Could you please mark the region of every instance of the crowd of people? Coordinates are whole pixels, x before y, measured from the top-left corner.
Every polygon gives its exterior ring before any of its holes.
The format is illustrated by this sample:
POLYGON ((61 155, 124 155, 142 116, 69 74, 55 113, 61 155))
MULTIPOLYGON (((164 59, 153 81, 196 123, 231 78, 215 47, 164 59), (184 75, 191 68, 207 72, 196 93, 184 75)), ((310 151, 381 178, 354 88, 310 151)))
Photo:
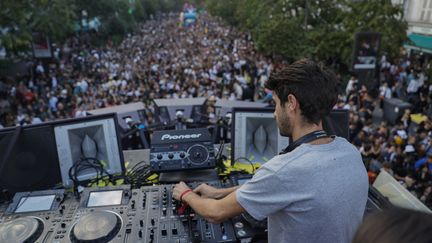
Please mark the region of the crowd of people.
MULTIPOLYGON (((350 141, 360 150, 365 164, 369 172, 370 180, 372 183, 379 172, 383 169, 392 175, 410 191, 429 207, 432 208, 432 122, 430 118, 432 106, 432 85, 428 82, 428 78, 425 73, 425 66, 420 64, 419 60, 411 58, 404 58, 392 61, 383 56, 380 63, 380 77, 376 87, 369 88, 364 85, 360 85, 356 77, 352 76, 348 82, 344 93, 336 107, 350 110, 350 141), (400 111, 401 115, 395 121, 385 120, 382 115, 385 101, 394 98, 410 103, 410 107, 400 111)), ((399 112, 388 110, 384 112, 399 112)))
MULTIPOLYGON (((147 110, 148 123, 154 122, 154 105, 152 100, 156 98, 173 98, 206 97, 210 99, 251 100, 268 99, 270 93, 264 89, 264 85, 273 69, 278 65, 274 60, 255 51, 253 41, 250 36, 225 25, 219 19, 203 14, 199 16, 199 21, 194 25, 187 27, 182 26, 177 15, 169 14, 147 21, 136 33, 128 35, 121 44, 117 46, 109 42, 103 47, 92 46, 83 38, 79 36, 74 37, 54 48, 54 57, 50 63, 34 62, 29 74, 11 81, 3 80, 8 86, 7 91, 0 95, 0 127, 6 127, 38 123, 53 120, 86 116, 86 111, 133 102, 144 102, 147 110)), ((371 87, 362 86, 355 76, 351 77, 335 108, 350 110, 350 141, 360 150, 372 182, 375 175, 383 168, 402 183, 427 205, 432 208, 432 122, 428 117, 413 121, 412 114, 430 114, 431 102, 431 86, 424 71, 424 66, 408 58, 389 61, 384 55, 380 63, 380 77, 377 98, 373 94, 371 87), (383 101, 390 98, 398 98, 413 104, 412 109, 408 110, 393 124, 374 119, 376 111, 382 108, 383 101)), ((210 106, 208 113, 209 117, 215 116, 214 111, 210 106)))
POLYGON ((31 75, 16 80, 9 92, 9 103, 3 105, 4 112, 0 120, 1 126, 12 126, 66 118, 83 116, 90 110, 132 102, 143 101, 148 109, 147 115, 150 123, 154 109, 152 99, 159 98, 218 97, 225 99, 242 99, 251 100, 256 99, 255 95, 261 96, 265 95, 262 85, 273 68, 272 60, 254 51, 254 47, 250 36, 238 32, 233 28, 222 25, 221 21, 203 14, 197 24, 186 28, 180 25, 178 15, 170 14, 146 22, 137 33, 128 35, 119 46, 108 43, 105 47, 93 47, 81 38, 76 37, 57 47, 54 52, 54 61, 44 66, 42 62, 35 63, 31 75), (258 80, 258 88, 252 80, 258 80))

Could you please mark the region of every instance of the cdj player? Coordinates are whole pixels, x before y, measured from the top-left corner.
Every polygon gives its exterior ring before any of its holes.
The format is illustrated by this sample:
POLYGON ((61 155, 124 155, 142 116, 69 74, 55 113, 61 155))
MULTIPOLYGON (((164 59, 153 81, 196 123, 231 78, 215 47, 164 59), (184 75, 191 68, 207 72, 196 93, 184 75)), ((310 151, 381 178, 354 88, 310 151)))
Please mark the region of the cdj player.
POLYGON ((119 186, 117 187, 95 188, 86 188, 80 200, 70 197, 66 198, 63 190, 17 193, 8 208, 5 214, 0 220, 0 242, 36 242, 40 243, 85 242, 140 242, 132 234, 133 225, 137 219, 138 211, 135 202, 143 199, 136 189, 135 193, 131 191, 129 186, 119 186))
POLYGON ((64 239, 64 234, 66 234, 66 225, 63 219, 65 211, 64 199, 64 190, 47 190, 49 191, 27 192, 21 192, 16 194, 3 215, 0 219, 0 242, 55 242, 54 238, 60 239, 60 234, 64 239))

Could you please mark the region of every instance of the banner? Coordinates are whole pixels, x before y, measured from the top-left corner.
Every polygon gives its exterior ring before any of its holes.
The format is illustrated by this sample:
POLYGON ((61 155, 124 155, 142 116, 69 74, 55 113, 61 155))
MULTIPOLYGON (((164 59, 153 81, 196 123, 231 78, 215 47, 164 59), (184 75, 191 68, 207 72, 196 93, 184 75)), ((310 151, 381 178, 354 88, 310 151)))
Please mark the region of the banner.
POLYGON ((50 43, 48 37, 45 36, 39 33, 34 33, 33 36, 32 46, 33 48, 33 54, 35 58, 51 58, 52 56, 51 48, 50 43))

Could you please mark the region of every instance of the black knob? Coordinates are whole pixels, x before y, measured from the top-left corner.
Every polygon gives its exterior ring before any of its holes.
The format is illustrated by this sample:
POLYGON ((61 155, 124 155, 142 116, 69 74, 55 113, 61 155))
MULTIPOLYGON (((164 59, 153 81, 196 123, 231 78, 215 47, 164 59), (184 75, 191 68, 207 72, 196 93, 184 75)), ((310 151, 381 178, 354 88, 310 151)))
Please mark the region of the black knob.
POLYGON ((166 215, 167 211, 166 207, 165 209, 164 207, 162 210, 164 217, 166 215))
POLYGON ((152 217, 151 222, 151 224, 154 225, 155 223, 155 221, 152 217))
POLYGON ((61 223, 61 228, 66 228, 66 223, 61 223))
POLYGON ((169 159, 173 159, 174 158, 174 154, 173 153, 169 153, 168 156, 169 159))
POLYGON ((140 220, 139 224, 140 222, 140 227, 143 227, 144 225, 144 224, 143 220, 140 220))
POLYGON ((142 238, 142 231, 140 229, 138 233, 139 238, 142 238))
POLYGON ((162 154, 158 154, 157 157, 158 160, 162 160, 163 157, 162 154))
POLYGON ((181 152, 180 155, 181 158, 184 158, 185 157, 185 153, 183 152, 181 152))

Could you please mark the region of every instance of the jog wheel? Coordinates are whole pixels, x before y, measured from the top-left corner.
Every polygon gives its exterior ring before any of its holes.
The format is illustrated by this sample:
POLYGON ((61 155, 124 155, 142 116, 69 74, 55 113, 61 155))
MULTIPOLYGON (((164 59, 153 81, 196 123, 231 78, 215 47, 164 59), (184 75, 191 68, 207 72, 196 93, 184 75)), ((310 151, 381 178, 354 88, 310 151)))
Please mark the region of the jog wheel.
POLYGON ((81 217, 78 221, 74 226, 71 232, 70 238, 72 242, 76 243, 93 242, 93 243, 100 242, 108 242, 113 239, 117 235, 121 228, 122 224, 120 217, 115 214, 116 213, 105 211, 96 211, 81 217))
POLYGON ((196 144, 196 145, 191 146, 187 152, 189 155, 189 159, 192 164, 197 165, 201 165, 207 162, 209 157, 209 153, 208 149, 204 146, 196 144))
POLYGON ((9 222, 0 225, 0 242, 15 242, 32 243, 36 242, 43 232, 44 226, 42 221, 36 218, 32 217, 25 217, 23 218, 19 218, 9 222))

